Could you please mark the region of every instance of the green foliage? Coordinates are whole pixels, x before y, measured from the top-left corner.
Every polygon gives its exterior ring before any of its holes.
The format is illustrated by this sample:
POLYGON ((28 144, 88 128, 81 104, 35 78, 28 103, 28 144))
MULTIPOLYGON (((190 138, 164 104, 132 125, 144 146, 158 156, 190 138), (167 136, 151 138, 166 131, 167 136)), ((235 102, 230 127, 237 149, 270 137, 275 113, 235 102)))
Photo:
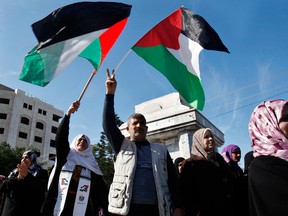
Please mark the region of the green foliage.
POLYGON ((1 142, 0 145, 0 169, 1 175, 5 175, 7 177, 11 171, 15 168, 16 168, 17 164, 20 162, 21 158, 22 155, 25 150, 25 148, 11 148, 11 147, 8 143, 4 142, 1 142))
MULTIPOLYGON (((114 154, 110 144, 109 143, 106 136, 104 132, 101 132, 100 140, 97 144, 92 146, 93 152, 95 156, 101 170, 103 174, 104 180, 108 188, 111 184, 113 179, 114 171, 114 154)), ((118 127, 123 124, 123 123, 117 115, 116 113, 115 116, 115 120, 118 127)))
POLYGON ((103 174, 104 180, 107 186, 109 187, 112 182, 113 176, 114 175, 113 152, 110 146, 107 141, 106 134, 105 136, 104 132, 101 132, 100 142, 95 145, 93 145, 93 151, 100 168, 103 174))

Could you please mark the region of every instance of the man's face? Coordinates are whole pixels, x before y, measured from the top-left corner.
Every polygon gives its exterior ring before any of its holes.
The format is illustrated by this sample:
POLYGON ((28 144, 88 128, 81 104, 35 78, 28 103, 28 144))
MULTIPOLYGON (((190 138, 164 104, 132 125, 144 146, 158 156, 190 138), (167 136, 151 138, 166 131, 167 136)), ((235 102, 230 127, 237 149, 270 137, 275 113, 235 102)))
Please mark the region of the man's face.
POLYGON ((133 118, 129 120, 128 125, 126 128, 126 129, 130 135, 130 140, 135 141, 144 141, 146 140, 146 136, 148 128, 144 119, 140 118, 133 118))

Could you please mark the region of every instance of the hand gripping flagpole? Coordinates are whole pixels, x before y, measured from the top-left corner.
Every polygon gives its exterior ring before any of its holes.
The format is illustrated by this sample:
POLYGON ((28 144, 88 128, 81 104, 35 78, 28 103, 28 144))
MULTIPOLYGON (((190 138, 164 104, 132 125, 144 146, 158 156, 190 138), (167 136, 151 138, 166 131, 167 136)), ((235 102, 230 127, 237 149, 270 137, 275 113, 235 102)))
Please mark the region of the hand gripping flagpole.
POLYGON ((93 71, 89 78, 82 91, 78 99, 79 103, 80 102, 84 94, 92 79, 96 73, 96 70, 93 70, 93 71))
MULTIPOLYGON (((84 94, 92 79, 96 73, 98 71, 94 70, 93 71, 84 87, 78 99, 79 103, 80 102, 84 94)), ((117 71, 121 64, 125 59, 131 51, 131 49, 130 49, 121 60, 117 66, 116 67, 114 71, 114 73, 117 71)))

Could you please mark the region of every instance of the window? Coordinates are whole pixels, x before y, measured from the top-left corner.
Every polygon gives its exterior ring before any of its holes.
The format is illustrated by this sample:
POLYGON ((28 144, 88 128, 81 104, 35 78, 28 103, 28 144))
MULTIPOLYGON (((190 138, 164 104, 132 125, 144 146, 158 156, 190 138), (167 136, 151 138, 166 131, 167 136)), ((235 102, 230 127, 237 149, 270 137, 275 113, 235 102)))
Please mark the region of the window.
POLYGON ((63 117, 53 114, 53 119, 52 117, 53 121, 54 121, 58 122, 60 118, 61 118, 63 117))
MULTIPOLYGON (((32 110, 33 106, 32 108, 32 105, 25 103, 23 103, 23 108, 27 109, 32 110)), ((39 113, 39 110, 38 111, 39 113)))
POLYGON ((41 122, 37 122, 36 124, 36 128, 43 130, 44 128, 44 124, 41 122))
POLYGON ((35 143, 36 142, 42 143, 42 138, 38 136, 35 136, 34 139, 35 143))
POLYGON ((0 128, 0 134, 4 134, 4 128, 0 128))
POLYGON ((45 117, 47 113, 45 110, 39 109, 38 108, 38 112, 39 114, 43 114, 45 117))
POLYGON ((33 106, 32 108, 32 105, 25 103, 23 103, 23 108, 25 108, 31 110, 32 110, 33 106))
POLYGON ((20 131, 18 136, 21 138, 26 139, 27 139, 27 133, 21 132, 20 131))
POLYGON ((21 119, 21 123, 28 125, 29 125, 29 119, 25 117, 22 117, 21 119))
POLYGON ((55 140, 50 140, 50 147, 56 147, 55 140))
POLYGON ((57 127, 53 126, 52 125, 51 132, 52 133, 56 134, 57 130, 57 127))
POLYGON ((3 113, 0 113, 0 119, 6 119, 7 118, 7 114, 3 113))
POLYGON ((11 99, 4 98, 0 98, 0 103, 3 104, 9 104, 10 100, 11 99))

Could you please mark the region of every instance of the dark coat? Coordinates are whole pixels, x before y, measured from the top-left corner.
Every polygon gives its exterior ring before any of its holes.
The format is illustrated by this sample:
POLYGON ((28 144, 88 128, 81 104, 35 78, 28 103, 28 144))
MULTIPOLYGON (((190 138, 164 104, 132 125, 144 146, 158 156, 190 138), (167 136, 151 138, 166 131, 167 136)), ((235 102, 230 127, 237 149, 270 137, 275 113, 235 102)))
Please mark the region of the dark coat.
POLYGON ((16 171, 12 172, 8 178, 3 183, 1 187, 1 193, 4 193, 4 199, 2 203, 1 212, 1 216, 20 216, 24 215, 39 216, 41 207, 43 203, 45 194, 47 187, 48 177, 48 173, 46 170, 40 169, 35 176, 30 173, 22 180, 17 180, 18 173, 16 171))
POLYGON ((233 192, 234 214, 236 216, 249 216, 249 206, 248 187, 248 180, 243 171, 238 165, 238 164, 231 160, 228 164, 232 172, 234 179, 234 194, 233 192))
POLYGON ((249 191, 250 213, 251 216, 284 216, 288 215, 288 162, 284 160, 277 157, 269 156, 259 156, 254 158, 250 166, 248 175, 249 191))
POLYGON ((180 176, 181 185, 184 201, 185 215, 190 216, 215 216, 219 215, 224 216, 228 216, 233 215, 232 210, 233 177, 228 165, 224 160, 220 154, 216 153, 216 160, 220 166, 217 166, 213 163, 198 157, 194 156, 186 160, 182 169, 180 176))

